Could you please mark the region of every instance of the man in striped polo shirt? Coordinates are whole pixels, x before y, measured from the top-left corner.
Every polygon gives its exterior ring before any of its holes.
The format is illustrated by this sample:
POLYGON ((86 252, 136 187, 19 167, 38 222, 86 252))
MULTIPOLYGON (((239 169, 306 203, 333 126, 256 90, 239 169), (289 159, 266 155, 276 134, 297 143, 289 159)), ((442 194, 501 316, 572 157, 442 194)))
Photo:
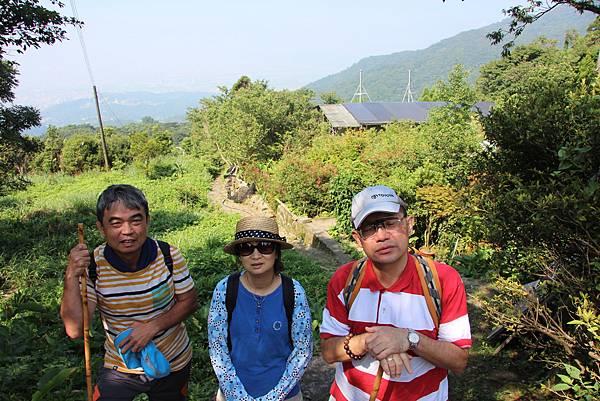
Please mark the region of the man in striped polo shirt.
MULTIPOLYGON (((94 401, 122 401, 131 400, 140 393, 148 394, 150 401, 186 400, 192 353, 192 348, 183 321, 197 309, 197 296, 186 262, 177 248, 170 246, 171 263, 167 263, 169 255, 164 255, 156 240, 148 237, 149 209, 144 194, 138 189, 129 185, 110 185, 100 196, 97 203, 97 227, 102 234, 106 242, 95 249, 93 253, 96 267, 96 277, 88 278, 87 282, 88 306, 90 319, 96 307, 99 310, 106 336, 104 365, 100 371, 94 391, 94 401), (129 368, 115 347, 115 336, 131 327, 131 332, 119 345, 124 356, 128 351, 139 352, 152 341, 169 363, 171 373, 165 377, 152 379, 145 374, 142 368, 129 368)), ((71 250, 64 280, 64 289, 61 307, 61 315, 67 334, 71 338, 82 337, 83 318, 80 285, 80 276, 89 274, 90 254, 85 244, 79 244, 71 250)))
POLYGON ((343 293, 353 262, 339 267, 329 282, 327 300, 321 328, 321 347, 323 358, 329 363, 336 363, 335 381, 332 385, 330 400, 343 401, 367 401, 372 393, 378 368, 383 367, 383 375, 376 396, 378 400, 393 401, 446 401, 448 397, 447 370, 459 373, 466 368, 471 339, 464 285, 457 271, 443 263, 435 262, 441 288, 441 317, 437 328, 427 304, 417 270, 415 257, 409 254, 408 240, 414 221, 413 216, 407 216, 407 205, 391 188, 381 185, 367 188, 354 196, 352 203, 353 236, 368 258, 363 268, 365 272, 356 297, 348 312, 343 293))

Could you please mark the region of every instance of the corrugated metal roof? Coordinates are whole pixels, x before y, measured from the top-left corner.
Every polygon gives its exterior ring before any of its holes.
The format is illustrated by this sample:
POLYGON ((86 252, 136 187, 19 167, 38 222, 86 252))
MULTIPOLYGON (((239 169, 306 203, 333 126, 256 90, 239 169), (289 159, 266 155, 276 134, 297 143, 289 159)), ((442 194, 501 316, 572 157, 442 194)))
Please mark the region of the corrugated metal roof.
POLYGON ((347 109, 341 104, 325 104, 319 106, 334 129, 335 128, 357 128, 361 126, 347 109))
MULTIPOLYGON (((426 121, 430 110, 435 107, 441 107, 447 104, 447 102, 412 102, 408 103, 396 102, 367 102, 365 103, 346 103, 342 105, 322 105, 321 107, 333 127, 354 127, 361 126, 382 125, 394 121, 405 120, 409 120, 417 122, 422 122, 426 121), (349 121, 347 116, 341 110, 343 107, 358 125, 339 125, 344 121, 349 121), (338 117, 344 114, 344 118, 338 117), (331 111, 325 111, 326 108, 331 111)), ((478 111, 487 116, 493 103, 487 102, 479 102, 473 106, 472 111, 478 111)))

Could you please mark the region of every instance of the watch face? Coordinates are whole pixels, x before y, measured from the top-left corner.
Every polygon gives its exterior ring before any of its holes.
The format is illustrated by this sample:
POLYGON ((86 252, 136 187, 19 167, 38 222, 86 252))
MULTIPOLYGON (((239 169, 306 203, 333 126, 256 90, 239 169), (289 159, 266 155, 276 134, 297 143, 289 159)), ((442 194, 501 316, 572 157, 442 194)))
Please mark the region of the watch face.
POLYGON ((410 332, 408 335, 408 339, 411 344, 412 345, 416 345, 419 341, 419 335, 415 332, 410 332))

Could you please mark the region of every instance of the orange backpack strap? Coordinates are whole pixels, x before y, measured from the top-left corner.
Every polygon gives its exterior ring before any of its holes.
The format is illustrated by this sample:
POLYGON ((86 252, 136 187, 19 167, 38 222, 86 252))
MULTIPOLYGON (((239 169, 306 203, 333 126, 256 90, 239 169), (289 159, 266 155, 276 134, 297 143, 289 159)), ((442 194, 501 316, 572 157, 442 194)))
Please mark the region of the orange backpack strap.
POLYGON ((344 300, 347 312, 349 313, 351 307, 360 290, 361 283, 365 273, 366 269, 364 268, 366 264, 367 259, 366 257, 361 259, 354 262, 347 279, 346 282, 343 293, 344 300))
POLYGON ((411 256, 415 259, 415 265, 421 284, 428 308, 436 329, 438 329, 442 310, 441 309, 441 303, 442 295, 440 282, 435 263, 431 258, 427 258, 417 253, 411 256))

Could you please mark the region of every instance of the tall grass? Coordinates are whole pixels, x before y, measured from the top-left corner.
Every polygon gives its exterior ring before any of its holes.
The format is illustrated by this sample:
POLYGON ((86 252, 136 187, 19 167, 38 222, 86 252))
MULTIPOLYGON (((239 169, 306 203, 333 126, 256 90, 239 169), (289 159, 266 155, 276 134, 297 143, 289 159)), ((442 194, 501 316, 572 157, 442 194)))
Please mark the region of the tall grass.
MULTIPOLYGON (((178 159, 175 176, 152 180, 133 169, 109 172, 88 172, 75 177, 62 175, 34 177, 32 185, 26 190, 0 198, 0 328, 0 400, 27 400, 32 398, 54 400, 80 400, 84 398, 83 341, 71 341, 66 336, 58 313, 62 291, 62 280, 69 250, 76 242, 76 224, 82 221, 86 227, 86 241, 90 249, 103 242, 95 227, 95 203, 100 192, 110 184, 125 183, 135 185, 145 192, 150 205, 150 235, 163 239, 179 247, 186 258, 197 288, 201 308, 185 322, 195 348, 189 394, 191 400, 210 400, 217 386, 208 357, 206 319, 213 288, 217 281, 237 268, 235 260, 221 250, 223 245, 232 238, 235 222, 239 216, 228 215, 209 206, 206 197, 212 183, 207 165, 200 160, 178 159)), ((285 270, 305 285, 315 317, 319 318, 324 301, 327 278, 319 267, 292 251, 284 255, 285 270)), ((97 317, 92 326, 92 342, 94 377, 102 362, 103 331, 97 317)))

